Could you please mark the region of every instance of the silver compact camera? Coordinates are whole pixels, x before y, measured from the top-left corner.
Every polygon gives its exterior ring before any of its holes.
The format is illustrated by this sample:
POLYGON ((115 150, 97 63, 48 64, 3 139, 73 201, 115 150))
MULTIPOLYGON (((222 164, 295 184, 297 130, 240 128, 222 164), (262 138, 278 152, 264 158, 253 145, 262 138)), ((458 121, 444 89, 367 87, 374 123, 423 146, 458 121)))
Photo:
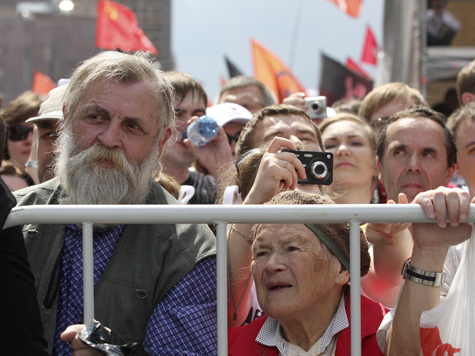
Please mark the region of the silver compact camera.
POLYGON ((286 149, 282 151, 290 152, 296 155, 297 157, 302 163, 306 171, 307 179, 304 180, 299 178, 298 183, 301 184, 307 184, 330 185, 333 180, 333 153, 329 152, 303 151, 294 151, 286 149))
POLYGON ((327 101, 325 96, 317 96, 315 97, 306 97, 304 98, 305 104, 307 108, 306 112, 310 117, 312 119, 317 119, 326 118, 326 115, 327 101))

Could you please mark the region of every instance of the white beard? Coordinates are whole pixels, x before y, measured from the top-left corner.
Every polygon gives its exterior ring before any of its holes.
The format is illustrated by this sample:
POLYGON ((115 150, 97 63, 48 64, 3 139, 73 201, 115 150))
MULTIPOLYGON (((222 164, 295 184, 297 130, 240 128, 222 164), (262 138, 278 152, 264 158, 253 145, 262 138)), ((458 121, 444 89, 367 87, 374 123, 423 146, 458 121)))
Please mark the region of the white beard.
POLYGON ((143 204, 150 190, 152 174, 158 166, 158 158, 159 147, 155 146, 142 164, 138 165, 127 160, 123 152, 119 149, 110 149, 100 145, 95 145, 81 152, 76 148, 74 137, 65 127, 60 138, 56 167, 58 176, 65 193, 60 200, 61 204, 143 204), (100 164, 101 159, 111 163, 113 167, 105 167, 100 164))

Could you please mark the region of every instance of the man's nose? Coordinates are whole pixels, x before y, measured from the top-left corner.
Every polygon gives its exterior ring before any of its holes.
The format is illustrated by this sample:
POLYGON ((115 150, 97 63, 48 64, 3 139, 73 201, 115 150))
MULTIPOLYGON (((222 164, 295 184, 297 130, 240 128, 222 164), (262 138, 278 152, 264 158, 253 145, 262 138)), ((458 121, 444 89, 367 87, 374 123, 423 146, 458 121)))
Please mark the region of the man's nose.
POLYGON ((122 131, 119 123, 114 123, 112 120, 108 125, 104 127, 100 133, 97 138, 100 144, 106 147, 110 148, 121 147, 121 143, 122 131))
POLYGON ((411 154, 408 158, 406 166, 406 172, 411 173, 420 173, 421 171, 421 163, 420 158, 419 156, 415 154, 411 154))
POLYGON ((297 136, 291 135, 290 140, 290 141, 296 145, 298 145, 296 144, 302 145, 303 143, 297 136))

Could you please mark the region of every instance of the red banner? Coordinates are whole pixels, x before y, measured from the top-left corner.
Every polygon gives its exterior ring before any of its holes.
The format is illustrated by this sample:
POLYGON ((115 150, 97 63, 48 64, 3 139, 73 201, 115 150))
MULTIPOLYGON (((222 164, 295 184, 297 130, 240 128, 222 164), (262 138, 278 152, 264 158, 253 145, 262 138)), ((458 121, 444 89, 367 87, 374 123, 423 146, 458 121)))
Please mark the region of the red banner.
POLYGON ((110 50, 120 49, 124 51, 136 51, 143 50, 151 52, 154 55, 158 55, 158 51, 147 37, 139 26, 135 14, 131 9, 113 1, 102 0, 98 2, 97 15, 96 47, 103 49, 112 49, 110 50))
POLYGON ((271 90, 275 93, 279 103, 280 103, 291 94, 298 92, 306 92, 306 90, 289 68, 287 65, 268 49, 254 39, 251 39, 251 48, 253 60, 253 68, 255 78, 262 82, 271 90))
POLYGON ((46 95, 50 92, 49 91, 57 87, 57 84, 50 78, 48 76, 37 70, 34 73, 32 88, 32 91, 38 94, 42 94, 46 95))
POLYGON ((374 35, 370 27, 368 25, 366 32, 366 34, 363 49, 361 60, 361 62, 369 64, 376 65, 376 60, 377 54, 379 47, 377 43, 374 35))
POLYGON ((346 67, 351 70, 355 72, 359 73, 365 77, 369 79, 370 78, 369 74, 364 71, 351 57, 347 57, 346 67))

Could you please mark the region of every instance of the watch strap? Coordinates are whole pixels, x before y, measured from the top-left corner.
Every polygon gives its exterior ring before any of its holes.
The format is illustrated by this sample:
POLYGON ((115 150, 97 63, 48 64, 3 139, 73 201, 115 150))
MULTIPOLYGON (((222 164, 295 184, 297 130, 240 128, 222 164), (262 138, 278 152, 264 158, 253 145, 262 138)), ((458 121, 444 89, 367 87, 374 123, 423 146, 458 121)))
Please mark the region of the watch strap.
POLYGON ((445 273, 441 272, 431 272, 420 269, 415 267, 411 265, 410 260, 405 262, 401 273, 404 279, 407 279, 420 284, 437 287, 441 286, 444 282, 445 277, 445 273))

